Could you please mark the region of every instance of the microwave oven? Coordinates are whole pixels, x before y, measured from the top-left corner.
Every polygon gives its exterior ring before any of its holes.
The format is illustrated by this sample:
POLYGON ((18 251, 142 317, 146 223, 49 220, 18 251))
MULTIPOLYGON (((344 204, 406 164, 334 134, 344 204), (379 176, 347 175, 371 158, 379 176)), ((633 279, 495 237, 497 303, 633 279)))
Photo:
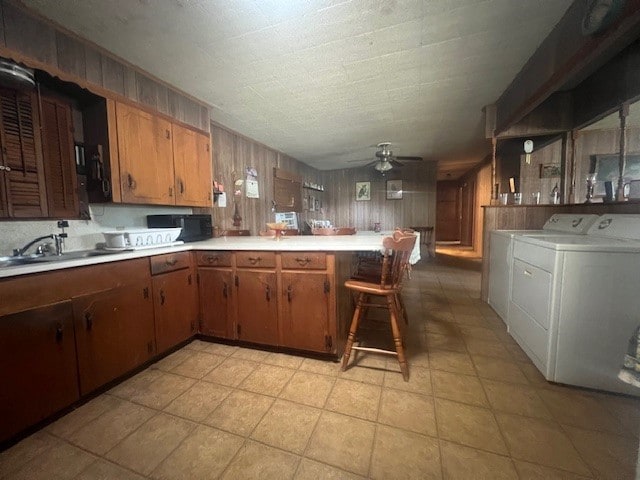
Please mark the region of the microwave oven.
POLYGON ((180 235, 177 239, 186 242, 184 243, 210 239, 213 235, 212 219, 210 215, 198 214, 159 214, 155 215, 147 215, 147 226, 150 228, 182 228, 180 235))

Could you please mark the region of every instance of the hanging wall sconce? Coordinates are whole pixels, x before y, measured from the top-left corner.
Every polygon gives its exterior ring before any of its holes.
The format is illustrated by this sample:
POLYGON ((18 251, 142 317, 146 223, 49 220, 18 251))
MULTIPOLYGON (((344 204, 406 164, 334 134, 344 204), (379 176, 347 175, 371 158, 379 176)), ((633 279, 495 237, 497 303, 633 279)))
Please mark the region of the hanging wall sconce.
POLYGON ((525 162, 529 166, 531 162, 531 154, 533 151, 533 141, 529 139, 524 141, 525 162))

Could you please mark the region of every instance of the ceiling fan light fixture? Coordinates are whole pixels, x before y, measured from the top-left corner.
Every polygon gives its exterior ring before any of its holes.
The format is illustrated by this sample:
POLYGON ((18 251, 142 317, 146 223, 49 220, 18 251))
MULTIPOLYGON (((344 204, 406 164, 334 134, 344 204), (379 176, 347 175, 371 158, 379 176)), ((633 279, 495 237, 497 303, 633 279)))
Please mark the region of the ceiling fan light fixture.
POLYGON ((375 164, 374 169, 380 172, 386 172, 392 169, 393 167, 390 162, 389 162, 385 160, 381 160, 375 164))

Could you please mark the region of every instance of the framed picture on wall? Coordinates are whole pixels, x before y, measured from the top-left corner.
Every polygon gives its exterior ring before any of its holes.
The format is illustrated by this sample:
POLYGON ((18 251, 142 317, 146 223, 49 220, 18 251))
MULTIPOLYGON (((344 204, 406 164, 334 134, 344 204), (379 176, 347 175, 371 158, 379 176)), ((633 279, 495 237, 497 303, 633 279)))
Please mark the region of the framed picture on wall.
POLYGON ((386 198, 395 200, 396 199, 403 199, 402 180, 386 180, 386 198))
POLYGON ((371 198, 371 184, 367 180, 363 182, 355 182, 355 197, 356 201, 369 201, 371 198))
MULTIPOLYGON (((615 187, 617 183, 619 175, 619 154, 604 154, 600 155, 591 155, 591 169, 596 175, 595 196, 605 196, 604 182, 611 181, 615 187)), ((627 183, 632 180, 640 179, 640 153, 626 153, 626 159, 625 168, 623 176, 623 182, 627 183)))
POLYGON ((561 166, 558 164, 540 164, 540 171, 539 178, 552 178, 561 176, 561 166))

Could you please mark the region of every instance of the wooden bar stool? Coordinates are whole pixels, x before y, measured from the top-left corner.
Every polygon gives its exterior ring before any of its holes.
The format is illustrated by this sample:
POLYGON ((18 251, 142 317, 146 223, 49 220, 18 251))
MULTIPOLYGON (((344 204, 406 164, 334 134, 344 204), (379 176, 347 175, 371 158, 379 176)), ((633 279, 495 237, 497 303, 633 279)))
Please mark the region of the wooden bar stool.
POLYGON ((352 350, 393 355, 397 356, 400 367, 404 380, 408 382, 409 376, 408 367, 404 351, 401 327, 403 326, 402 322, 398 322, 398 318, 403 316, 400 294, 403 280, 408 268, 410 256, 416 241, 416 236, 405 234, 384 238, 383 243, 384 251, 381 274, 378 281, 372 281, 352 279, 346 281, 344 286, 357 293, 356 305, 342 361, 342 370, 346 370, 352 350), (354 345, 363 314, 364 309, 368 307, 388 308, 395 351, 354 345), (371 297, 380 297, 384 299, 383 303, 372 302, 371 297))
MULTIPOLYGON (((380 252, 372 253, 368 253, 358 258, 355 270, 350 280, 359 280, 366 281, 370 283, 379 283, 382 273, 383 256, 380 252)), ((404 236, 414 236, 414 229, 395 227, 392 237, 397 240, 404 236)), ((408 317, 400 291, 397 295, 398 302, 402 316, 406 324, 408 324, 408 317)), ((406 273, 409 279, 411 278, 411 264, 407 262, 406 273)))

